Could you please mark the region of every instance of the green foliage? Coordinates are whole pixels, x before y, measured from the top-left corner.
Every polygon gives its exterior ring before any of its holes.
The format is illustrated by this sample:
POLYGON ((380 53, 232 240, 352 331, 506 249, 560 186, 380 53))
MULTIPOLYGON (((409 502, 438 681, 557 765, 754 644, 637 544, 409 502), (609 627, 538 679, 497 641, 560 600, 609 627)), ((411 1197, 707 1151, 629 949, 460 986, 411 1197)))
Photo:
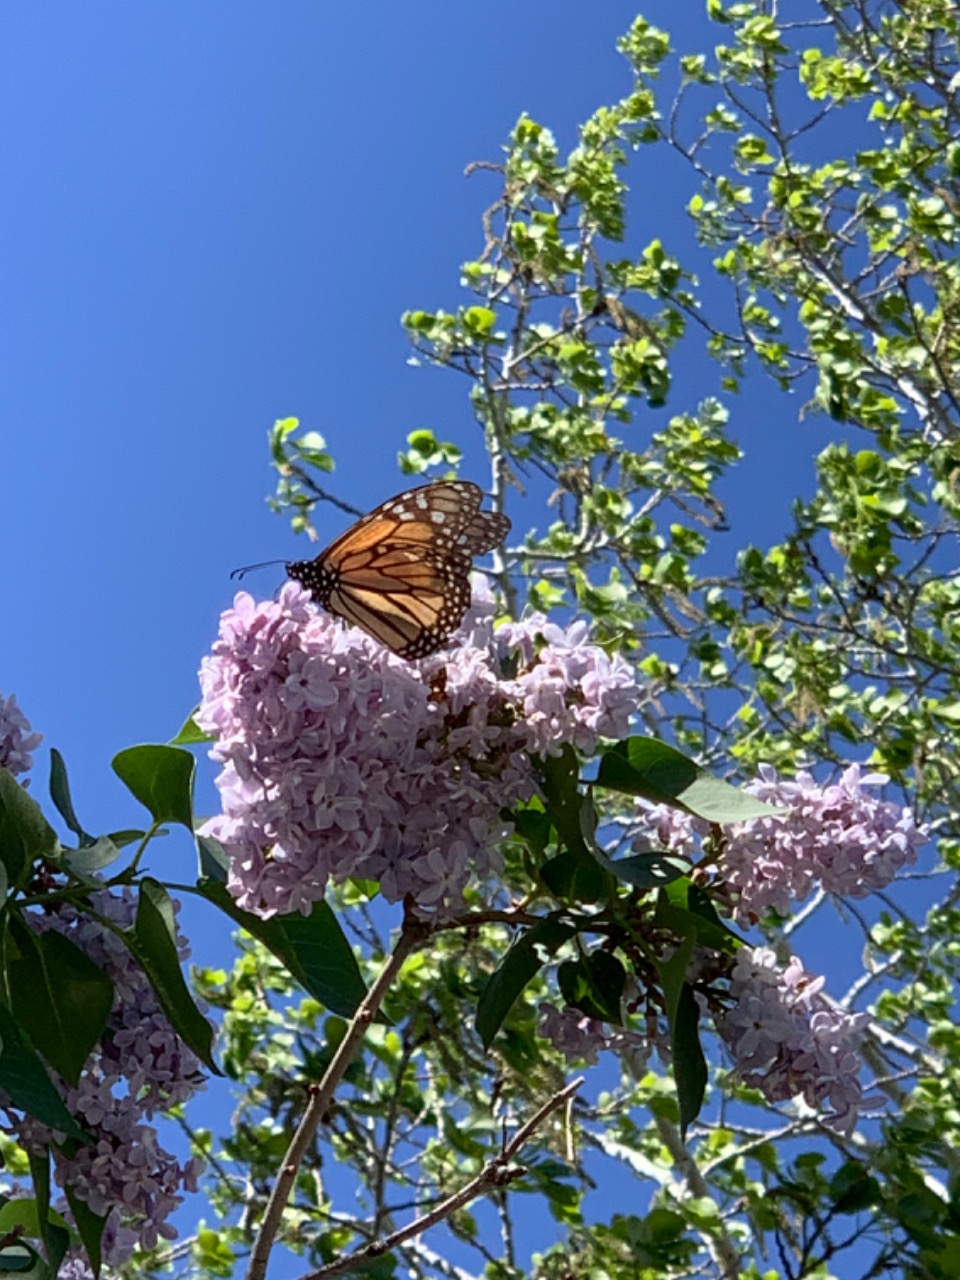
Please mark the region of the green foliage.
POLYGON ((601 758, 597 778, 597 786, 641 797, 655 804, 672 804, 712 823, 727 823, 741 821, 776 813, 775 809, 712 776, 670 745, 655 739, 635 737, 620 743, 606 751, 601 758))
POLYGON ((66 1188, 65 1193, 78 1234, 90 1266, 95 1276, 99 1276, 102 1263, 102 1239, 106 1224, 106 1215, 99 1214, 92 1210, 89 1205, 75 1194, 72 1188, 66 1188))
POLYGON ((104 1031, 114 998, 113 983, 70 938, 56 932, 38 933, 26 926, 18 915, 11 914, 7 922, 8 933, 4 941, 5 979, 11 1007, 20 1027, 55 1070, 69 1082, 76 1085, 87 1058, 104 1031))
POLYGON ((65 763, 61 754, 56 748, 51 748, 50 794, 52 801, 69 829, 77 838, 81 845, 91 843, 92 839, 83 830, 75 813, 71 796, 65 763))
POLYGON ((27 1043, 8 1008, 0 1003, 0 1085, 12 1100, 13 1104, 52 1128, 69 1136, 82 1140, 86 1134, 67 1109, 51 1081, 41 1059, 27 1043))
POLYGON ((325 493, 312 475, 311 470, 327 473, 333 470, 334 460, 327 450, 324 438, 318 432, 305 432, 296 437, 301 424, 295 417, 276 420, 268 435, 272 463, 278 474, 276 493, 268 502, 275 511, 291 511, 291 522, 294 532, 305 532, 312 538, 317 537, 310 518, 316 502, 325 493))
POLYGON ((59 843, 52 827, 47 823, 38 804, 6 769, 0 768, 0 856, 5 874, 3 888, 7 889, 7 881, 17 885, 24 879, 36 859, 55 856, 59 850, 59 843))
POLYGON ((562 944, 575 935, 575 928, 556 916, 546 916, 526 931, 511 946, 497 968, 490 976, 480 995, 477 1006, 476 1027, 484 1048, 489 1048, 496 1034, 517 998, 562 944))
POLYGON ((677 1089, 681 1136, 685 1136, 687 1129, 700 1112, 707 1084, 707 1067, 697 1032, 699 1013, 693 989, 686 977, 699 935, 694 931, 668 960, 660 964, 659 969, 663 986, 677 1089))
POLYGON ((177 822, 193 832, 192 794, 195 765, 194 758, 189 752, 178 747, 163 745, 145 745, 127 748, 113 759, 113 769, 132 793, 149 811, 157 826, 165 822, 177 822))
POLYGON ((137 911, 133 930, 123 935, 125 941, 148 976, 162 1007, 175 1031, 215 1075, 220 1071, 212 1057, 213 1028, 197 1007, 182 974, 177 947, 175 918, 169 894, 161 884, 150 877, 144 877, 139 884, 137 911))
POLYGON ((439 442, 431 430, 422 429, 407 434, 408 449, 398 454, 398 459, 401 471, 409 475, 421 475, 432 467, 442 467, 446 469, 441 477, 455 474, 452 469, 458 465, 462 456, 461 450, 451 442, 439 442))

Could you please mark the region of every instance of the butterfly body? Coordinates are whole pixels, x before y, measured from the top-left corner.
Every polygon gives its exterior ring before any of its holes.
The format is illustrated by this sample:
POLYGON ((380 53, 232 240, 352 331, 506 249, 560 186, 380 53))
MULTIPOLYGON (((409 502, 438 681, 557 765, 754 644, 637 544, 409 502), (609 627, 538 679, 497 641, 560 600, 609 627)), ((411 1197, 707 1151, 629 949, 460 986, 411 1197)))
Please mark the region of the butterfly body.
POLYGON ((404 492, 365 515, 313 560, 287 563, 287 575, 300 582, 323 609, 364 630, 404 659, 422 658, 443 647, 461 621, 471 601, 470 574, 473 557, 491 550, 507 533, 511 524, 505 515, 481 511, 482 491, 469 481, 437 482, 404 492))

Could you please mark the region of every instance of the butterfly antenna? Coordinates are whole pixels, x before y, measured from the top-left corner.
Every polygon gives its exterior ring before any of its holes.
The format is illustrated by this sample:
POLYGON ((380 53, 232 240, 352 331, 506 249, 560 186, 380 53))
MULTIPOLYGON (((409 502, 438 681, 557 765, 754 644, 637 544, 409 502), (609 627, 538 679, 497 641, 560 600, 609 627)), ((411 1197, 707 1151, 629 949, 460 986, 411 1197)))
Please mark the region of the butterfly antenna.
POLYGON ((229 575, 231 580, 236 579, 240 579, 248 573, 261 568, 279 564, 286 564, 287 562, 281 558, 269 561, 256 563, 233 570, 229 575))

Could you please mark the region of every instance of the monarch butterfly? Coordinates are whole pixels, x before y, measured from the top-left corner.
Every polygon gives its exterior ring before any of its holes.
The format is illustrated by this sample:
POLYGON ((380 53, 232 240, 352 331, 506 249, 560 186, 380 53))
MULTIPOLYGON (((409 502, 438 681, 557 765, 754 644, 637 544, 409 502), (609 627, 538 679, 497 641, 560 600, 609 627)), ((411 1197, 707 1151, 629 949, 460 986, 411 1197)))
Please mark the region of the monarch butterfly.
POLYGON ((482 490, 469 481, 437 482, 403 492, 366 514, 314 559, 285 564, 288 576, 300 582, 326 611, 362 629, 403 659, 423 658, 443 647, 462 619, 472 599, 469 578, 473 557, 487 552, 503 539, 511 526, 506 515, 480 510, 482 490))

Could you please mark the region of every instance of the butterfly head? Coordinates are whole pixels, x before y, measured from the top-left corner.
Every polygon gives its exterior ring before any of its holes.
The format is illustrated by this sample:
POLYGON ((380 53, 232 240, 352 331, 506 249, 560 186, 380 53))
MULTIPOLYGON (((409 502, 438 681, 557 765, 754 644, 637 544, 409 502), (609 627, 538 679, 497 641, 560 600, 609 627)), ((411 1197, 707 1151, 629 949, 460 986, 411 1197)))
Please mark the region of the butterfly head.
POLYGON ((311 594, 312 598, 324 607, 328 604, 331 592, 337 584, 338 575, 325 568, 322 563, 322 558, 286 563, 285 569, 288 577, 297 581, 311 594))

